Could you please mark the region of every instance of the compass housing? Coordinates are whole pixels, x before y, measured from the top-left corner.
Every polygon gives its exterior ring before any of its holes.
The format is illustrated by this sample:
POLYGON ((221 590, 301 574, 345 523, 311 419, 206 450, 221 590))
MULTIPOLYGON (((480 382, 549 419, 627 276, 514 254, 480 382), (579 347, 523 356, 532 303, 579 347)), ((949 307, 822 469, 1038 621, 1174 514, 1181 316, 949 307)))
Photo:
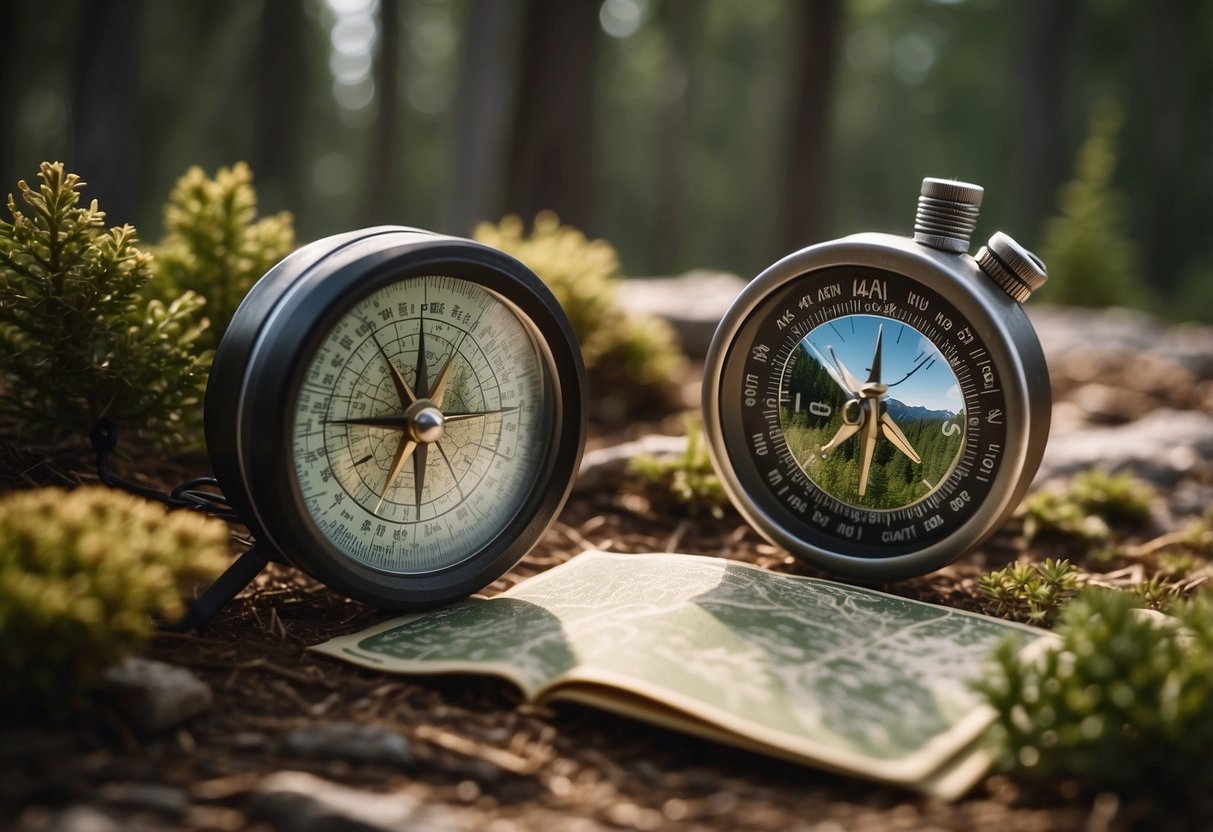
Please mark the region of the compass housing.
MULTIPOLYGON (((997 286, 967 253, 944 250, 894 235, 867 233, 808 247, 772 264, 743 290, 720 324, 707 355, 703 393, 705 428, 712 460, 736 508, 769 540, 824 571, 859 581, 896 580, 941 568, 979 544, 1005 520, 1022 499, 1042 458, 1051 417, 1048 371, 1040 344, 1021 306, 997 286), (863 316, 872 316, 891 329, 900 324, 933 344, 961 384, 965 407, 953 419, 965 429, 953 464, 927 494, 885 506, 841 499, 814 479, 812 467, 838 442, 813 446, 811 463, 788 446, 787 413, 803 404, 788 402, 783 377, 791 352, 816 329, 836 320, 854 325, 863 316)), ((855 444, 862 440, 857 398, 874 419, 886 411, 884 384, 877 384, 870 395, 855 390, 836 434, 855 444)), ((840 359, 822 356, 822 367, 843 387, 840 359)), ((815 402, 817 411, 842 413, 843 408, 815 402)), ((905 444, 884 434, 880 440, 901 447, 905 444)), ((881 364, 879 345, 871 364, 881 364)), ((884 365, 891 360, 886 341, 884 365)))
MULTIPOLYGON (((579 348, 566 316, 551 292, 527 267, 502 252, 470 241, 409 228, 385 226, 333 236, 311 244, 290 255, 264 275, 239 306, 215 356, 205 400, 206 439, 212 467, 225 495, 259 542, 277 560, 295 566, 350 597, 381 608, 407 610, 437 606, 483 588, 520 561, 549 526, 569 495, 584 445, 586 422, 584 369, 579 348), (434 276, 474 283, 511 311, 528 334, 541 368, 544 403, 537 454, 525 494, 517 496, 518 508, 484 544, 437 568, 406 572, 378 568, 343 551, 320 527, 301 490, 290 435, 306 367, 334 326, 359 303, 392 284, 434 276)), ((443 431, 431 425, 418 428, 435 438, 443 431)))

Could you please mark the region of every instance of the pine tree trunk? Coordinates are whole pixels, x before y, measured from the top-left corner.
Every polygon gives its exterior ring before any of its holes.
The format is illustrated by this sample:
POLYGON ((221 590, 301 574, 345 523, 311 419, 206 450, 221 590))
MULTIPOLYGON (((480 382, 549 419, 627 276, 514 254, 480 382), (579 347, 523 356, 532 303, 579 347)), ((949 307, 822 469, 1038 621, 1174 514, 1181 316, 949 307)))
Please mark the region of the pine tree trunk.
POLYGON ((456 110, 455 151, 448 200, 444 213, 443 229, 456 234, 469 234, 478 221, 494 221, 501 216, 507 181, 506 169, 511 107, 513 103, 521 4, 516 0, 469 0, 465 17, 456 110))
POLYGON ((397 132, 399 97, 397 81, 400 62, 399 34, 400 30, 400 0, 379 0, 379 44, 375 60, 374 77, 378 110, 367 167, 363 219, 364 224, 386 223, 394 220, 391 197, 397 190, 397 132))
POLYGON ((298 205, 299 145, 303 94, 306 82, 303 42, 304 13, 302 0, 264 0, 261 17, 260 43, 257 56, 256 101, 252 164, 260 195, 267 211, 298 205))
POLYGON ((144 0, 92 0, 83 6, 79 31, 73 102, 73 150, 69 167, 88 183, 91 195, 99 198, 111 225, 135 221, 139 152, 136 124, 141 48, 140 38, 144 11, 144 0))
POLYGON ((779 241, 782 251, 794 250, 819 240, 828 231, 826 213, 829 203, 828 160, 832 97, 842 11, 842 0, 804 0, 793 4, 795 21, 793 25, 792 84, 793 94, 786 147, 779 241))
POLYGON ((1027 238, 1055 206, 1058 187, 1068 178, 1077 143, 1070 138, 1086 123, 1084 112, 1074 119, 1070 112, 1070 95, 1079 55, 1076 47, 1082 15, 1081 0, 1022 0, 1014 6, 1018 19, 1018 36, 1010 53, 1011 64, 1008 73, 1015 83, 1010 135, 1012 204, 1014 225, 1027 238))
POLYGON ((599 3, 592 0, 529 0, 525 3, 520 77, 515 100, 506 207, 528 219, 543 209, 554 209, 565 222, 585 227, 592 221, 592 169, 595 57, 597 52, 599 3))
POLYGON ((654 214, 649 257, 650 268, 663 275, 677 268, 680 252, 686 177, 686 157, 694 76, 693 70, 695 49, 703 28, 703 4, 698 2, 681 4, 667 3, 664 7, 664 26, 669 36, 669 45, 662 77, 663 98, 660 116, 658 156, 654 214))

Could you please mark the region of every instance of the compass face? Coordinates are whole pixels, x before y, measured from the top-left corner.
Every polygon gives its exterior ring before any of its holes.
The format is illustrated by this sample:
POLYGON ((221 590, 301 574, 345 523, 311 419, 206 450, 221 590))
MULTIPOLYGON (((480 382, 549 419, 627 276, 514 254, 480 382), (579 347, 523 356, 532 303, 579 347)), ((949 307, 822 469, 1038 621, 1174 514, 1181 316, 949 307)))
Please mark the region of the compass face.
POLYGON ((586 432, 584 366, 570 323, 553 294, 525 264, 483 244, 413 228, 382 226, 334 235, 306 245, 273 267, 254 285, 237 309, 214 357, 206 394, 206 440, 215 478, 265 557, 295 567, 352 599, 386 609, 417 611, 464 598, 502 576, 530 551, 560 513, 577 475, 586 432))
POLYGON ((509 301, 474 282, 446 276, 425 276, 391 282, 351 306, 320 339, 304 370, 295 403, 291 443, 298 488, 310 519, 335 549, 368 568, 399 575, 421 575, 456 565, 486 546, 520 511, 543 466, 543 441, 550 428, 548 369, 530 326, 509 301))
MULTIPOLYGON (((1007 451, 1009 430, 1025 428, 1010 423, 1003 367, 998 366, 980 328, 966 319, 947 295, 905 274, 852 265, 825 268, 787 279, 748 309, 720 361, 719 379, 707 407, 715 409, 713 447, 737 500, 749 517, 784 545, 851 560, 829 564, 845 571, 854 559, 884 559, 911 556, 956 534, 972 520, 992 494, 1007 451)), ((878 575, 883 573, 854 569, 855 574, 878 575)))
POLYGON ((881 510, 905 508, 923 499, 947 479, 963 448, 965 429, 964 407, 958 378, 937 346, 910 323, 879 315, 846 315, 816 326, 791 349, 782 371, 780 387, 780 425, 789 452, 814 485, 827 494, 851 506, 881 510), (874 417, 878 426, 864 478, 865 418, 874 417), (873 359, 878 344, 881 352, 878 383, 862 381, 872 377, 873 359), (864 384, 885 386, 878 396, 859 396, 864 384), (854 392, 843 375, 844 371, 860 384, 854 392))

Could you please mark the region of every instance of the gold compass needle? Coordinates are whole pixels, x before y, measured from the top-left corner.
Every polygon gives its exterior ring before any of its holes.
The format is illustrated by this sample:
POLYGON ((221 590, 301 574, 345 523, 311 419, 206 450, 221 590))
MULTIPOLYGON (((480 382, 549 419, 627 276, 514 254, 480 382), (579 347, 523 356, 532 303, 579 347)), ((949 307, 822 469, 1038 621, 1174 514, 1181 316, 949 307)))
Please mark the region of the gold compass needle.
POLYGON ((406 408, 418 399, 417 397, 383 347, 373 332, 372 339, 388 367, 392 381, 400 401, 402 408, 406 408))
POLYGON ((386 479, 375 508, 375 513, 378 513, 392 484, 399 475, 406 461, 418 449, 418 444, 403 434, 398 444, 389 473, 386 479))
POLYGON ((834 437, 826 444, 820 447, 820 452, 825 453, 836 447, 859 430, 859 424, 850 424, 844 423, 839 428, 834 437))
POLYGON ((912 447, 907 438, 886 411, 881 415, 880 423, 884 437, 915 464, 921 464, 921 459, 912 447))
POLYGON ((467 334, 466 331, 457 344, 455 344, 442 367, 437 374, 433 388, 428 397, 438 408, 442 408, 450 371, 455 357, 467 334))
POLYGON ((451 461, 446 451, 440 441, 433 444, 439 452, 452 478, 456 489, 459 493, 461 500, 465 498, 461 485, 451 461))
POLYGON ((860 443, 860 453, 861 457, 859 474, 858 495, 865 496, 874 449, 876 444, 879 425, 879 420, 869 417, 864 420, 860 443))

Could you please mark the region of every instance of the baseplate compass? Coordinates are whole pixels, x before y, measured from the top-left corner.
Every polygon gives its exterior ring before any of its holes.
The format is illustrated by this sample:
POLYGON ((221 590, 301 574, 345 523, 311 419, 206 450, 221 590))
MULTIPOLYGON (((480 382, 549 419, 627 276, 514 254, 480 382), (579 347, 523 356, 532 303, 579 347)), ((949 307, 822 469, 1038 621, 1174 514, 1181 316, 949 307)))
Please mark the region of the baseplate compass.
MULTIPOLYGON (((297 567, 350 597, 381 608, 410 610, 439 605, 482 588, 513 566, 535 543, 569 496, 585 437, 584 368, 570 325, 552 294, 529 269, 501 252, 470 241, 399 227, 379 227, 323 239, 287 257, 257 283, 237 310, 217 352, 207 389, 205 419, 208 450, 219 485, 231 506, 252 532, 262 555, 297 567)), ((232 595, 259 566, 254 562, 239 568, 217 596, 232 595)))
POLYGON ((760 532, 798 557, 829 572, 860 580, 890 580, 923 573, 947 564, 979 543, 1016 507, 1039 465, 1049 428, 1050 394, 1047 369, 1040 345, 1020 304, 1047 279, 1042 263, 1000 231, 973 258, 966 253, 984 191, 977 185, 929 178, 923 182, 913 239, 884 234, 861 234, 808 247, 775 263, 748 285, 725 316, 712 342, 706 365, 703 403, 711 456, 734 503, 760 532))

